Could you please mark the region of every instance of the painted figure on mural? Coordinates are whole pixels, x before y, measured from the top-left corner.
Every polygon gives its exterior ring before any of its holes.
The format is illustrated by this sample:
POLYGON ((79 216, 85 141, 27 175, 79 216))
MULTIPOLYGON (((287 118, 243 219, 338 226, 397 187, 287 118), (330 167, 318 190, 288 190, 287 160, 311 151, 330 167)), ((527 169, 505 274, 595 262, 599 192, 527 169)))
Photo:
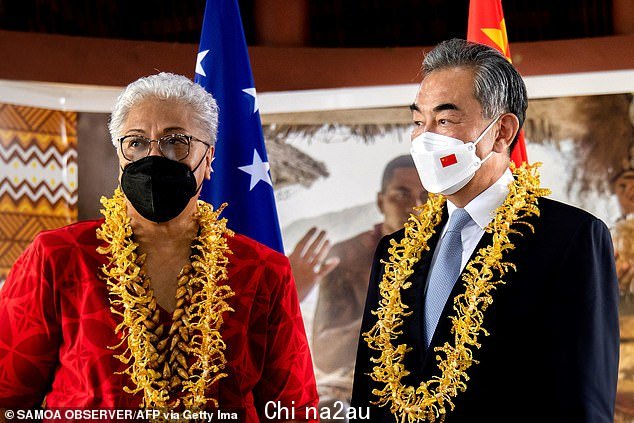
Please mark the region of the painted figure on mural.
POLYGON ((634 306, 634 145, 629 150, 629 157, 623 160, 622 169, 615 177, 612 184, 613 190, 618 199, 621 213, 621 217, 617 221, 614 227, 613 232, 616 256, 616 262, 621 296, 627 299, 625 304, 622 304, 622 312, 624 307, 628 309, 634 306))
POLYGON ((328 266, 334 266, 318 277, 310 278, 311 269, 307 272, 302 272, 297 255, 311 243, 318 243, 325 235, 323 231, 317 235, 314 229, 308 232, 298 244, 290 259, 300 292, 307 294, 317 282, 319 287, 312 332, 312 351, 321 406, 332 409, 331 415, 349 406, 352 392, 352 381, 357 344, 374 251, 380 238, 401 228, 413 209, 426 201, 427 195, 420 182, 411 155, 398 157, 388 162, 383 172, 380 190, 377 194, 377 206, 383 216, 383 221, 377 224, 370 230, 336 244, 320 259, 328 266))
POLYGON ((629 150, 628 158, 623 159, 619 170, 615 175, 612 182, 612 190, 617 197, 621 214, 611 229, 615 251, 615 258, 619 287, 620 301, 619 310, 621 337, 621 358, 619 364, 619 387, 617 395, 617 413, 615 421, 622 423, 631 423, 634 418, 634 344, 632 340, 634 336, 634 145, 629 150))

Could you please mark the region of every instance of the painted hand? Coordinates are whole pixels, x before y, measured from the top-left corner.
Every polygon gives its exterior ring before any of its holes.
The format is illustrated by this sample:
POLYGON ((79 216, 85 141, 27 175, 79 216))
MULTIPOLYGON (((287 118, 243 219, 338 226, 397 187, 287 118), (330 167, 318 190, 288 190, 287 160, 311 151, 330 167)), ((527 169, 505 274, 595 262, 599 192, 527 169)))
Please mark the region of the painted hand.
POLYGON ((304 235, 290 255, 288 256, 297 288, 299 300, 301 301, 305 299, 316 284, 323 278, 336 268, 340 261, 338 257, 331 257, 325 260, 331 248, 330 242, 326 237, 326 232, 322 230, 316 235, 318 229, 313 227, 304 235))

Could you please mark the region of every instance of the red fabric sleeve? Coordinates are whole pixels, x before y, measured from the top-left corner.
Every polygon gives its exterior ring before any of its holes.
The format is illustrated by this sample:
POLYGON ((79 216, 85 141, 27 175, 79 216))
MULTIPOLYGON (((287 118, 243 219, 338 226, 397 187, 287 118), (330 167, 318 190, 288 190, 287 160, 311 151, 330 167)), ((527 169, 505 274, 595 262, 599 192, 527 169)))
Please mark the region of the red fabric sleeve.
POLYGON ((270 312, 267 324, 267 339, 265 363, 261 378, 254 390, 256 405, 262 421, 283 420, 296 420, 316 422, 312 417, 317 412, 318 398, 311 357, 300 309, 297 292, 287 257, 281 256, 279 266, 266 268, 265 280, 269 283, 275 282, 271 297, 270 312), (306 416, 306 407, 312 407, 313 411, 306 416), (277 418, 267 418, 277 411, 277 418), (285 415, 283 406, 288 409, 289 415, 285 415))
POLYGON ((39 235, 14 264, 0 293, 0 408, 39 406, 48 392, 58 360, 58 351, 61 333, 55 306, 53 269, 48 261, 39 235))

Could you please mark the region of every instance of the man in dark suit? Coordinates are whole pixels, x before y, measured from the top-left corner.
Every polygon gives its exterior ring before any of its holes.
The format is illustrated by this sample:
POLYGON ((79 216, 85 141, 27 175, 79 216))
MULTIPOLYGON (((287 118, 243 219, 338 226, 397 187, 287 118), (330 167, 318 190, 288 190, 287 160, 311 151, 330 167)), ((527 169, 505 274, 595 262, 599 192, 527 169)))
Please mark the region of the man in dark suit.
POLYGON ((422 182, 428 192, 442 194, 448 201, 441 207, 440 197, 433 195, 415 223, 381 240, 374 259, 357 354, 352 400, 352 407, 371 407, 371 422, 415 421, 476 422, 542 422, 607 423, 613 421, 619 350, 618 291, 610 233, 600 220, 577 208, 544 198, 530 170, 511 175, 509 154, 524 120, 527 103, 526 87, 514 67, 494 49, 460 40, 442 42, 424 58, 424 77, 412 108, 415 126, 411 150, 422 182), (501 258, 484 249, 509 243, 515 248, 502 251, 501 258), (519 219, 503 211, 525 206, 526 217, 519 219), (513 265, 501 271, 494 266, 502 262, 513 265), (458 359, 451 359, 449 351, 459 351, 458 359), (405 245, 409 247, 389 249, 391 244, 405 245), (490 259, 484 267, 482 257, 490 259))

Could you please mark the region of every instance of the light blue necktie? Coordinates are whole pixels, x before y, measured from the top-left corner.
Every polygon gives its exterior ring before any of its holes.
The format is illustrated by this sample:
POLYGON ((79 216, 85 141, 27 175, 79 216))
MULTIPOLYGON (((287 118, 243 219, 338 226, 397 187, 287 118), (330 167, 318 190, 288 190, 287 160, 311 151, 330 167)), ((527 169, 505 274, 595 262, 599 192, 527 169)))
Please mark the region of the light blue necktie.
POLYGON ((469 214, 464 209, 458 208, 452 214, 448 224, 448 228, 440 243, 438 252, 433 267, 430 271, 429 282, 425 298, 424 316, 425 334, 424 332, 426 346, 429 347, 432 338, 441 314, 454 285, 461 273, 462 247, 461 230, 472 220, 469 214))

